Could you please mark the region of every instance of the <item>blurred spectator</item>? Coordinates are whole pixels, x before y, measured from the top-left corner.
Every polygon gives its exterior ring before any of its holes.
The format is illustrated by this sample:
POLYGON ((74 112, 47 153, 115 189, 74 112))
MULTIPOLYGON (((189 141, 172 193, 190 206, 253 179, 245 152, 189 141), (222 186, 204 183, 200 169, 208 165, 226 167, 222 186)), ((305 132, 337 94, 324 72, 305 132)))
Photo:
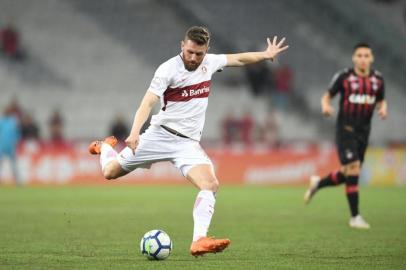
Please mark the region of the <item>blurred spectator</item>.
POLYGON ((10 103, 7 107, 10 113, 15 116, 18 120, 20 123, 23 113, 23 111, 20 105, 19 104, 18 100, 16 96, 14 96, 10 103))
POLYGON ((268 65, 266 61, 263 61, 258 63, 246 66, 245 69, 248 80, 251 87, 252 93, 256 96, 258 96, 273 90, 273 79, 272 72, 268 65))
POLYGON ((222 130, 223 142, 227 145, 231 144, 239 140, 240 130, 239 122, 234 115, 233 111, 229 110, 226 115, 222 122, 222 130))
POLYGON ((7 57, 14 60, 23 60, 24 57, 20 45, 19 33, 18 32, 14 26, 10 24, 7 24, 4 28, 0 29, 0 45, 2 53, 7 57))
POLYGON ((279 132, 279 126, 277 112, 274 110, 270 110, 272 111, 269 111, 265 118, 264 122, 260 127, 260 136, 259 141, 272 148, 277 147, 278 147, 280 143, 279 132))
POLYGON ((21 121, 21 131, 22 139, 25 140, 39 140, 40 136, 40 134, 38 126, 34 121, 31 115, 30 114, 25 112, 26 113, 23 113, 21 121))
POLYGON ((254 120, 250 111, 246 110, 243 115, 239 122, 240 127, 241 139, 244 145, 247 147, 251 146, 253 141, 252 139, 254 126, 254 120))
MULTIPOLYGON (((2 163, 4 157, 8 157, 11 162, 12 171, 17 185, 21 184, 20 182, 18 170, 17 165, 16 155, 16 151, 17 145, 20 139, 20 132, 17 119, 12 113, 11 107, 10 107, 5 110, 4 114, 0 118, 0 170, 2 163)), ((1 176, 1 169, 0 174, 1 176)))
POLYGON ((111 134, 117 138, 119 142, 124 142, 127 137, 128 137, 129 133, 129 129, 125 120, 123 116, 118 114, 111 125, 111 129, 110 134, 111 134))
POLYGON ((50 137, 50 141, 53 145, 62 146, 66 143, 64 138, 63 131, 64 121, 59 110, 55 109, 48 122, 49 131, 50 137))
POLYGON ((280 67, 275 71, 275 80, 276 92, 274 96, 275 100, 275 104, 278 108, 282 109, 286 109, 288 105, 289 99, 289 95, 292 88, 293 74, 292 70, 291 69, 288 65, 284 65, 280 67))

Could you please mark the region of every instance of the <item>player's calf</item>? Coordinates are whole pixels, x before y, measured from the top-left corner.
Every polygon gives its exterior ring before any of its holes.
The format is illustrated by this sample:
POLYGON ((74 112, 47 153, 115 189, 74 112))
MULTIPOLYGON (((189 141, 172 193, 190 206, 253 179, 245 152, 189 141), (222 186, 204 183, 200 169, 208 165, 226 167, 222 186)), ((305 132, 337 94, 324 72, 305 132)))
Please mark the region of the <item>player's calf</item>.
POLYGON ((344 174, 340 171, 335 171, 322 178, 318 176, 311 176, 310 180, 310 184, 308 189, 305 193, 304 197, 304 201, 307 205, 319 189, 330 186, 334 186, 342 184, 346 182, 346 178, 344 174))
POLYGON ((310 202, 312 198, 315 194, 317 192, 318 186, 321 180, 319 176, 315 175, 314 175, 310 177, 310 181, 308 190, 305 192, 304 199, 305 204, 311 203, 310 202))

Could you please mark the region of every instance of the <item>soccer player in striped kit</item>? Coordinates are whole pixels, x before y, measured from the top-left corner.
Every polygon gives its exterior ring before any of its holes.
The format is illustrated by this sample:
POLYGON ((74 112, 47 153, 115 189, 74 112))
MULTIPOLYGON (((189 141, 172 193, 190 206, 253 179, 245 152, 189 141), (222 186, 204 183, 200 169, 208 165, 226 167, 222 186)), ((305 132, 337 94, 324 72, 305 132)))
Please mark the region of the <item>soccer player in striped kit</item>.
POLYGON ((225 67, 234 66, 242 66, 266 60, 271 60, 289 47, 284 45, 284 38, 279 41, 274 37, 272 41, 267 39, 268 46, 264 51, 233 54, 208 54, 210 38, 208 30, 204 27, 190 27, 181 43, 181 53, 170 59, 159 66, 145 95, 135 115, 133 125, 129 136, 126 140, 127 147, 118 154, 113 148, 118 142, 114 137, 109 137, 102 141, 93 141, 89 147, 90 154, 100 154, 100 161, 104 177, 109 180, 118 178, 138 168, 149 168, 153 163, 161 161, 170 161, 200 190, 195 201, 193 212, 194 226, 192 243, 190 249, 190 253, 195 256, 219 252, 226 248, 230 243, 230 239, 217 239, 206 236, 211 222, 219 184, 211 161, 199 144, 203 129, 208 99, 211 89, 211 79, 213 74, 225 67), (150 113, 153 106, 161 100, 161 111, 152 117, 150 127, 140 136, 140 130, 150 113))
POLYGON ((306 192, 304 197, 305 203, 309 203, 316 192, 325 187, 334 186, 345 184, 345 189, 351 213, 351 217, 349 223, 350 227, 360 229, 369 229, 370 225, 361 217, 359 210, 359 193, 358 184, 361 168, 368 143, 370 132, 373 113, 376 108, 380 118, 384 120, 387 116, 387 104, 385 100, 385 93, 384 80, 381 73, 371 68, 374 60, 372 49, 367 43, 359 43, 354 48, 352 58, 353 64, 353 68, 345 69, 337 73, 333 78, 327 92, 322 96, 321 100, 322 114, 327 117, 334 115, 334 109, 331 104, 331 100, 336 94, 340 93, 339 109, 336 128, 336 144, 341 165, 340 169, 327 175, 323 178, 316 176, 312 176, 310 180, 310 187, 306 192))

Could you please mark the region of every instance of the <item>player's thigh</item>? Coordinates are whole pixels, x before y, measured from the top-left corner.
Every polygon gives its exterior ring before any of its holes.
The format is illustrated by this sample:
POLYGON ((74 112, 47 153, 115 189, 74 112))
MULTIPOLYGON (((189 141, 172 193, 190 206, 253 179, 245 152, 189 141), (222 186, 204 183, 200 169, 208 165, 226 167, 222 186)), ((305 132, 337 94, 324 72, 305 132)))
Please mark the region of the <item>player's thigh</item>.
POLYGON ((368 147, 369 141, 369 133, 367 134, 361 134, 358 139, 359 142, 358 147, 359 159, 361 163, 362 164, 364 160, 366 152, 368 147))
POLYGON ((174 154, 172 161, 175 166, 180 169, 183 175, 195 185, 200 189, 205 189, 215 191, 217 190, 219 184, 214 172, 213 165, 210 159, 198 142, 188 139, 182 139, 177 142, 177 149, 174 154))
POLYGON ((337 145, 337 149, 340 161, 341 166, 342 166, 341 170, 346 176, 349 175, 359 175, 361 161, 360 163, 359 148, 359 147, 356 141, 354 140, 343 140, 345 141, 338 142, 337 145))
POLYGON ((186 178, 190 181, 197 187, 201 190, 210 190, 216 193, 219 187, 219 183, 214 171, 212 164, 196 164, 198 165, 193 165, 188 171, 186 175, 186 178))
POLYGON ((124 170, 129 172, 134 170, 138 168, 142 168, 149 169, 153 163, 161 161, 170 160, 174 157, 176 146, 171 136, 175 136, 165 131, 160 127, 150 126, 146 132, 140 136, 140 141, 134 153, 129 147, 124 148, 117 156, 118 162, 124 170))
POLYGON ((343 166, 359 160, 359 143, 354 133, 353 132, 349 132, 343 129, 339 129, 337 132, 336 137, 336 145, 340 163, 343 166))

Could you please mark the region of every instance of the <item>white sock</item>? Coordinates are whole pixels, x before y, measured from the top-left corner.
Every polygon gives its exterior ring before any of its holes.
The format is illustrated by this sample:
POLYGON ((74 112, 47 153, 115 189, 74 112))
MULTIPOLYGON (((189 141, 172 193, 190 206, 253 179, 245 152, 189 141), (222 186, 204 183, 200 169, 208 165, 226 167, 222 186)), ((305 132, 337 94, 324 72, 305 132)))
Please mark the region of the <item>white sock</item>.
POLYGON ((117 153, 109 144, 105 143, 103 143, 101 147, 100 162, 103 171, 105 167, 110 161, 111 161, 116 159, 117 153))
POLYGON ((212 191, 208 190, 201 190, 198 194, 195 203, 193 211, 194 227, 193 237, 193 241, 197 241, 201 237, 207 236, 207 234, 210 224, 214 211, 214 206, 216 200, 212 191))

